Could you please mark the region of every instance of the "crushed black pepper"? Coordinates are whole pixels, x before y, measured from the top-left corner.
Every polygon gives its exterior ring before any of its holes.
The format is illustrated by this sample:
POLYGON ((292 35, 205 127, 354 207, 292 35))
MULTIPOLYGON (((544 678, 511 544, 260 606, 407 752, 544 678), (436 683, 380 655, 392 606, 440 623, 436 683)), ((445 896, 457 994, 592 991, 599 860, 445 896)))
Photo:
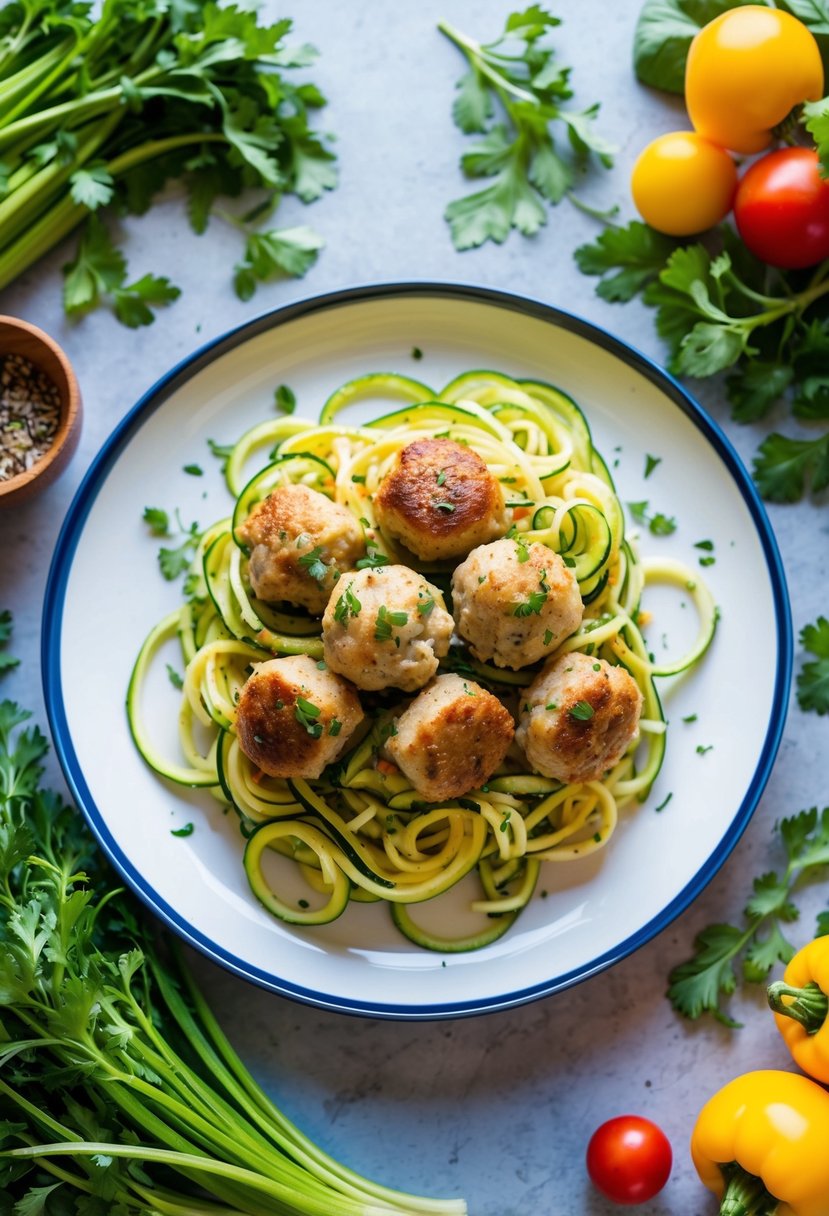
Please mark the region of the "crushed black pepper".
POLYGON ((0 480, 8 480, 28 470, 47 452, 53 441, 59 427, 61 398, 57 386, 46 374, 27 358, 13 353, 0 355, 0 480))

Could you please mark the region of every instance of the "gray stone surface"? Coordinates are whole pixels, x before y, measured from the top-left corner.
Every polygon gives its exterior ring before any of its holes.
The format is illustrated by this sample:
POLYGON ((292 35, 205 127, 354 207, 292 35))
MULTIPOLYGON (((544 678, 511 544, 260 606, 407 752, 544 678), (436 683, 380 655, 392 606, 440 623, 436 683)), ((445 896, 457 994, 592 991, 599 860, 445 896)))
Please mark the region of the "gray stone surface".
MULTIPOLYGON (((608 1216, 616 1209, 591 1190, 583 1165, 586 1142, 599 1121, 630 1109, 652 1117, 666 1129, 675 1149, 674 1173, 662 1196, 640 1209, 652 1216, 703 1216, 716 1208, 696 1179, 686 1146, 697 1110, 719 1084, 747 1068, 790 1065, 757 992, 735 1003, 745 1028, 732 1032, 711 1021, 689 1024, 677 1019, 664 998, 667 971, 688 954, 694 934, 708 922, 737 918, 754 875, 779 864, 771 832, 779 817, 828 800, 825 764, 829 720, 802 713, 793 701, 778 761, 754 819, 719 875, 686 913, 633 957, 571 991, 504 1014, 440 1023, 388 1023, 318 1012, 254 989, 199 959, 195 963, 212 1002, 241 1053, 285 1109, 306 1131, 355 1168, 401 1188, 466 1195, 474 1216, 608 1216)), ((441 15, 482 36, 497 32, 508 7, 497 0, 407 2, 304 0, 293 5, 297 33, 322 52, 311 75, 331 99, 322 122, 337 135, 342 181, 338 190, 311 208, 286 200, 280 223, 310 222, 325 236, 327 248, 305 280, 264 288, 246 305, 231 292, 230 272, 239 252, 237 233, 217 218, 203 238, 188 231, 180 196, 171 190, 146 217, 121 222, 132 273, 165 272, 183 288, 183 297, 146 331, 128 332, 103 311, 71 326, 60 313, 60 270, 74 246, 68 241, 0 296, 0 310, 37 322, 62 342, 75 363, 87 408, 80 451, 60 481, 38 501, 1 515, 0 605, 14 610, 20 668, 3 687, 43 716, 38 653, 42 600, 47 570, 62 518, 88 464, 117 421, 160 374, 207 339, 272 307, 310 294, 361 283, 419 278, 487 284, 526 293, 585 316, 659 359, 664 354, 645 309, 605 305, 573 265, 571 250, 598 231, 595 221, 565 202, 538 236, 459 255, 451 247, 441 211, 463 188, 457 160, 466 143, 448 116, 461 58, 434 28, 441 15)), ((635 0, 569 0, 559 6, 561 61, 571 64, 578 100, 602 102, 601 129, 620 148, 615 171, 586 179, 582 195, 600 207, 618 203, 626 219, 631 213, 627 187, 630 164, 650 136, 685 124, 679 104, 637 86, 631 70, 631 42, 638 6, 635 0)), ((825 502, 770 509, 791 589, 795 631, 827 610, 827 515, 825 502)), ((767 426, 735 427, 717 385, 699 394, 748 462, 767 426)), ((816 889, 803 896, 804 919, 792 932, 805 942, 825 897, 816 889)), ((740 730, 740 690, 732 689, 735 730, 740 730)), ((764 662, 765 638, 757 637, 756 662, 764 662)))

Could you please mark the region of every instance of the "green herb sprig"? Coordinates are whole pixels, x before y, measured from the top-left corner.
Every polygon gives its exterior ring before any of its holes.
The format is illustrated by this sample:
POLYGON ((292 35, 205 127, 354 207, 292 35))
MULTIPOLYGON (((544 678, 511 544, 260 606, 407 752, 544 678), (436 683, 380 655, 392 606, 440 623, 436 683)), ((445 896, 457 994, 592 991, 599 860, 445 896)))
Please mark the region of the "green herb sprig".
MULTIPOLYGON (((41 784, 47 741, 22 708, 7 700, 0 702, 0 1012, 3 1030, 0 1058, 0 1208, 18 1216, 145 1216, 149 1212, 183 1213, 216 1212, 245 1216, 291 1212, 295 1216, 362 1216, 381 1209, 391 1216, 431 1212, 435 1216, 464 1216, 463 1200, 430 1200, 402 1194, 363 1178, 331 1158, 289 1121, 257 1084, 232 1047, 187 968, 181 952, 113 876, 79 812, 41 784)), ((189 835, 189 823, 171 834, 189 835)))
POLYGON ((609 169, 615 150, 594 130, 598 104, 579 111, 566 106, 573 94, 569 84, 570 69, 559 65, 548 35, 561 21, 535 3, 508 16, 503 32, 491 42, 481 43, 443 20, 438 27, 458 48, 468 61, 468 70, 459 81, 452 112, 455 124, 465 133, 483 137, 461 157, 461 167, 467 179, 493 179, 485 188, 450 203, 445 212, 455 247, 460 251, 482 245, 485 241, 504 242, 513 228, 526 235, 533 235, 547 222, 546 204, 557 205, 572 189, 576 174, 592 157, 609 169), (562 133, 566 142, 556 142, 553 127, 562 133))
POLYGON ((796 682, 798 703, 801 709, 814 711, 820 715, 829 714, 829 619, 820 615, 815 622, 804 626, 799 635, 800 644, 814 658, 804 663, 798 673, 796 682))
MULTIPOLYGON (((669 977, 668 998, 678 1012, 694 1020, 706 1012, 730 1027, 739 1025, 724 1008, 723 1001, 735 992, 739 977, 747 983, 762 983, 776 962, 787 963, 796 951, 783 928, 800 918, 794 895, 805 883, 823 878, 829 859, 829 806, 820 811, 812 807, 779 822, 779 839, 785 853, 786 863, 782 873, 768 872, 755 879, 752 893, 744 908, 744 924, 740 926, 725 923, 708 926, 696 937, 693 957, 674 968, 669 977)), ((819 919, 818 933, 829 933, 829 914, 823 913, 819 919)))
POLYGON ((100 216, 109 208, 141 215, 170 179, 184 183, 190 226, 202 234, 215 214, 242 231, 245 249, 234 278, 237 295, 248 300, 261 281, 305 274, 323 243, 308 227, 259 230, 287 192, 309 203, 337 184, 333 155, 311 124, 311 115, 326 102, 314 84, 293 84, 287 71, 308 66, 315 53, 309 46, 289 47, 290 19, 262 25, 255 10, 206 0, 106 0, 99 6, 67 0, 12 0, 0 14, 0 288, 4 288, 82 223, 88 221, 75 257, 65 269, 64 306, 69 315, 79 315, 107 301, 126 326, 147 325, 157 308, 180 294, 166 277, 146 274, 128 282, 126 263, 100 216), (254 188, 258 202, 245 211, 215 208, 217 198, 235 199, 254 188))
POLYGON ((607 227, 595 241, 576 250, 576 263, 585 274, 601 276, 596 292, 609 302, 623 302, 639 295, 645 304, 655 309, 656 330, 668 346, 668 368, 675 375, 704 378, 727 372, 725 383, 735 422, 754 423, 765 417, 783 396, 790 400, 793 415, 806 427, 822 426, 817 435, 790 438, 774 431, 761 442, 752 470, 761 495, 771 502, 795 502, 810 488, 816 494, 829 484, 829 376, 825 373, 829 354, 829 260, 810 273, 776 271, 752 256, 727 224, 715 230, 705 242, 681 243, 657 233, 637 220, 624 227, 607 227))

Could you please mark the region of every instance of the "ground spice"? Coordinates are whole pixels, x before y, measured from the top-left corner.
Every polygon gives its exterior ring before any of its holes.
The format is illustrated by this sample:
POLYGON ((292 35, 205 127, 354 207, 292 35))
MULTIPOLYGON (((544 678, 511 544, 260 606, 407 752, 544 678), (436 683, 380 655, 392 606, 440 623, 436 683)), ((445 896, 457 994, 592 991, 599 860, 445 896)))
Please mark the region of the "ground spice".
POLYGON ((0 355, 0 480, 8 480, 31 468, 48 450, 58 429, 60 418, 60 393, 53 381, 31 361, 17 354, 0 355))

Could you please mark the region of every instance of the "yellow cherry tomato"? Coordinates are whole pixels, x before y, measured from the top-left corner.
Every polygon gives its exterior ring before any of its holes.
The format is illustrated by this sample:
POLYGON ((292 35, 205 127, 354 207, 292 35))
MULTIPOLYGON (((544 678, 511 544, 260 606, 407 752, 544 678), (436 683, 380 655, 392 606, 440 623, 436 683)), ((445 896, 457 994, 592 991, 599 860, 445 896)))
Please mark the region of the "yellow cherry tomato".
POLYGON ((660 232, 676 236, 694 235, 718 223, 730 210, 737 186, 737 173, 733 160, 725 150, 694 132, 682 131, 659 136, 642 151, 632 170, 631 187, 634 203, 643 219, 660 232))
POLYGON ((685 103, 692 123, 697 132, 723 147, 742 154, 755 154, 772 142, 773 132, 801 102, 822 98, 824 75, 818 44, 809 29, 790 13, 758 5, 745 5, 725 12, 702 28, 692 41, 686 64, 685 103))

